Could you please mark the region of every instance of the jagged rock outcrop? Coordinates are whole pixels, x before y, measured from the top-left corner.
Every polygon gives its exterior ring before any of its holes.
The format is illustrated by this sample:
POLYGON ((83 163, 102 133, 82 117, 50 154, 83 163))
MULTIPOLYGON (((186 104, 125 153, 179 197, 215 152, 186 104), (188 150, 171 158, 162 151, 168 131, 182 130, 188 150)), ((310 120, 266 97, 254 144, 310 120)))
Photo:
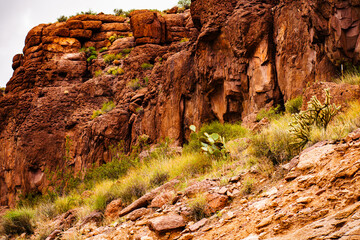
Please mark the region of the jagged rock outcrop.
POLYGON ((73 17, 65 22, 39 25, 31 30, 26 38, 23 53, 15 56, 13 60, 14 74, 6 87, 6 95, 0 98, 0 182, 1 204, 13 204, 21 193, 45 191, 49 186, 46 173, 58 169, 69 169, 76 172, 84 171, 94 163, 99 164, 112 160, 109 146, 123 141, 126 150, 136 143, 139 135, 147 134, 150 144, 165 136, 172 138, 177 145, 183 143, 189 133, 188 127, 192 124, 198 125, 209 120, 237 121, 262 108, 280 104, 302 93, 306 86, 314 82, 331 80, 340 64, 347 62, 357 63, 360 49, 359 33, 360 5, 359 1, 284 1, 237 0, 216 1, 194 0, 190 10, 183 13, 162 15, 152 11, 134 11, 129 19, 108 15, 81 15, 73 17), (112 99, 116 105, 113 110, 94 119, 91 118, 93 111, 101 109, 102 104, 112 99), (92 59, 79 49, 83 47, 94 47, 98 51, 105 47, 96 59, 92 59), (123 58, 106 64, 101 57, 108 53, 123 53, 123 58), (152 64, 154 68, 142 67, 143 63, 152 64), (135 83, 137 87, 131 87, 131 82, 135 83), (126 58, 130 48, 134 48, 126 58), (106 74, 112 72, 119 75, 106 74))

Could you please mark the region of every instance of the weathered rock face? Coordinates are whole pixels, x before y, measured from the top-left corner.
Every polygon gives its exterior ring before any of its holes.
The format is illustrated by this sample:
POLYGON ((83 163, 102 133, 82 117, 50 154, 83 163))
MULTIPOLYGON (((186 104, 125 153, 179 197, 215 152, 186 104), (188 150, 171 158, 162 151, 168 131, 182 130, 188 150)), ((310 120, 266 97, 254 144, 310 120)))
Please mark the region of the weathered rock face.
POLYGON ((319 80, 328 81, 334 76, 339 65, 345 61, 355 63, 359 61, 359 35, 360 3, 356 1, 262 1, 258 0, 238 1, 234 0, 218 1, 194 0, 190 12, 163 15, 150 11, 134 11, 129 19, 108 15, 78 15, 62 23, 42 24, 32 29, 26 38, 23 53, 15 56, 13 60, 14 74, 7 86, 5 95, 0 98, 0 204, 13 204, 20 193, 43 191, 48 188, 47 172, 59 169, 70 169, 75 172, 84 171, 94 163, 100 164, 111 160, 110 146, 123 141, 126 150, 137 141, 139 135, 147 134, 152 142, 167 136, 182 144, 189 133, 188 127, 192 124, 198 125, 209 120, 237 121, 262 108, 280 104, 302 93, 306 85, 319 80), (112 99, 117 106, 113 110, 91 120, 93 111, 101 109, 102 104, 112 99), (107 53, 128 53, 130 48, 134 48, 129 55, 110 64, 103 61, 102 56, 107 53), (83 47, 94 47, 98 51, 107 46, 97 58, 92 60, 83 52, 78 51, 83 47), (124 71, 123 75, 105 74, 109 70, 121 67, 124 71), (154 68, 142 67, 143 63, 153 64, 154 68), (134 87, 133 82, 138 82, 143 88, 134 87))

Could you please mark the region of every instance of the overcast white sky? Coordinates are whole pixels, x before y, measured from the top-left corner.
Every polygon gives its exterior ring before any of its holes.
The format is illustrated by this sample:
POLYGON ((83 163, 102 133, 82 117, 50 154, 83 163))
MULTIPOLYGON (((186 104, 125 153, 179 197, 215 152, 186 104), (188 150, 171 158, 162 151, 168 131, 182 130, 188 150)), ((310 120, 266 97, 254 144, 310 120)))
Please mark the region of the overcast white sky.
POLYGON ((91 10, 96 12, 113 13, 113 9, 120 8, 125 10, 134 9, 157 9, 161 10, 168 9, 176 5, 179 0, 90 0, 54 0, 0 0, 1 3, 0 14, 0 87, 4 87, 11 77, 13 73, 11 66, 13 56, 18 53, 22 53, 23 48, 26 35, 31 28, 42 23, 51 23, 56 22, 58 17, 62 15, 68 16, 73 15, 78 12, 91 10))

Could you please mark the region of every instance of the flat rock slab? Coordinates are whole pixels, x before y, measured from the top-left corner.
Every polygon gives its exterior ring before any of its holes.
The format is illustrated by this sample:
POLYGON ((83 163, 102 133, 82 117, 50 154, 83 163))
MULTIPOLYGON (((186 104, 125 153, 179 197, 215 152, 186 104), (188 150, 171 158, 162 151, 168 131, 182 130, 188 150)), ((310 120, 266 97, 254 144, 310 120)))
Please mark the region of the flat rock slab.
POLYGON ((186 223, 183 217, 177 214, 169 214, 171 215, 167 215, 159 217, 149 220, 148 224, 150 229, 151 229, 156 232, 160 233, 167 232, 173 230, 180 229, 185 227, 186 223))

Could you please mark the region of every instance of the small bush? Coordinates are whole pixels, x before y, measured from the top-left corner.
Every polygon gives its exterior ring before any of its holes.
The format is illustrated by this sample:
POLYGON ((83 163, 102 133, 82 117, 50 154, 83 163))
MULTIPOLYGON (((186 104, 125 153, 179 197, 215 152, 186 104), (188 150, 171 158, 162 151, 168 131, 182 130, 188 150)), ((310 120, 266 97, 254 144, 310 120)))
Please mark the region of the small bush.
POLYGON ((191 217, 194 221, 198 221, 208 216, 206 213, 207 202, 204 196, 200 194, 197 195, 197 196, 189 201, 189 205, 191 216, 191 217))
POLYGON ((98 54, 98 53, 94 47, 89 47, 87 48, 81 48, 80 51, 85 53, 86 59, 87 57, 87 62, 91 62, 92 60, 97 58, 98 54))
POLYGON ((147 186, 144 180, 137 179, 133 179, 131 182, 127 182, 122 188, 119 192, 118 194, 124 203, 129 204, 134 201, 141 197, 146 193, 147 187, 147 186))
POLYGON ((6 214, 2 216, 2 226, 4 233, 8 235, 23 234, 21 233, 32 234, 34 231, 35 225, 34 220, 35 212, 33 209, 27 208, 19 208, 21 209, 17 209, 11 210, 5 213, 6 214))
POLYGON ((181 8, 189 9, 191 4, 191 0, 179 0, 178 2, 178 6, 181 8))
POLYGON ((285 105, 286 112, 292 114, 299 113, 301 109, 303 102, 302 96, 299 96, 286 102, 285 105))
POLYGON ((226 142, 234 139, 241 138, 245 137, 248 133, 248 129, 242 127, 240 123, 233 124, 227 123, 223 124, 217 121, 216 121, 209 124, 205 124, 203 125, 198 133, 192 132, 190 135, 190 139, 188 143, 184 147, 184 152, 198 152, 200 151, 202 146, 200 141, 199 140, 205 133, 210 134, 216 133, 221 136, 225 138, 226 142))
POLYGON ((124 38, 125 36, 115 34, 109 37, 109 41, 112 43, 116 40, 120 38, 124 38))
POLYGON ((325 91, 325 100, 323 105, 314 95, 308 103, 308 107, 306 111, 301 112, 298 114, 294 115, 294 120, 290 123, 291 128, 290 131, 293 135, 296 140, 292 143, 296 147, 303 148, 309 142, 310 138, 310 133, 313 128, 322 128, 326 130, 328 125, 338 112, 341 107, 334 104, 330 104, 331 97, 328 88, 325 91))
POLYGON ((134 79, 133 79, 128 83, 128 87, 129 87, 133 90, 135 91, 141 88, 140 82, 138 78, 134 79))
POLYGON ((108 203, 109 203, 116 198, 112 192, 112 190, 113 182, 108 180, 102 180, 101 182, 96 185, 93 189, 93 194, 88 200, 88 204, 92 210, 101 211, 105 210, 106 207, 108 203))
POLYGON ((299 148, 294 147, 292 144, 293 140, 293 136, 290 132, 289 121, 290 123, 290 116, 286 116, 272 121, 268 127, 258 134, 251 137, 250 152, 255 156, 260 158, 262 157, 266 157, 272 161, 276 165, 291 160, 294 156, 298 154, 299 148))
POLYGON ((97 12, 95 12, 90 9, 89 10, 84 12, 85 11, 81 11, 79 14, 79 12, 75 14, 78 15, 97 15, 97 12))
POLYGON ((46 219, 51 219, 56 216, 57 211, 56 208, 55 204, 51 202, 41 202, 37 207, 37 213, 36 213, 40 218, 41 219, 45 220, 46 219))
POLYGON ((143 63, 141 66, 142 69, 147 70, 151 70, 152 69, 154 65, 149 63, 143 63))
POLYGON ((350 67, 349 69, 344 72, 345 73, 334 81, 337 83, 344 83, 354 85, 359 85, 360 83, 360 70, 355 67, 350 67))
POLYGON ((254 185, 255 181, 253 178, 248 178, 246 179, 245 179, 243 183, 243 187, 242 190, 243 194, 248 194, 252 193, 253 189, 254 189, 254 185))
POLYGON ((94 110, 91 119, 95 119, 97 117, 110 111, 116 107, 115 103, 112 101, 107 101, 109 102, 105 102, 102 106, 101 110, 94 110))
POLYGON ((182 38, 180 41, 181 43, 188 42, 189 42, 190 39, 185 37, 186 38, 182 38))
POLYGON ((122 9, 115 9, 113 10, 115 15, 118 16, 129 17, 131 12, 135 10, 133 9, 126 11, 122 9))
POLYGON ((256 117, 256 121, 260 121, 264 118, 273 119, 278 118, 280 115, 281 110, 281 106, 279 105, 278 105, 274 108, 275 107, 271 107, 269 110, 263 109, 260 110, 256 117))
POLYGON ((98 70, 96 71, 95 72, 95 77, 101 76, 103 72, 101 71, 103 70, 98 70))
POLYGON ((118 67, 112 67, 114 68, 110 68, 107 72, 109 74, 111 74, 115 76, 118 75, 123 75, 125 72, 122 68, 118 67))
MULTIPOLYGON (((206 132, 205 131, 203 136, 198 137, 198 141, 199 141, 201 145, 201 149, 204 153, 209 154, 218 158, 221 157, 226 158, 227 154, 227 150, 225 146, 225 139, 222 137, 217 133, 212 133, 211 135, 206 132)), ((195 134, 196 132, 196 127, 193 125, 191 125, 190 128, 195 134)))
POLYGON ((63 15, 58 18, 57 19, 58 22, 66 22, 68 19, 68 17, 67 17, 63 15))
POLYGON ((170 176, 168 172, 164 172, 156 171, 152 177, 150 179, 150 185, 153 187, 161 186, 163 184, 170 178, 170 176))
POLYGON ((99 52, 100 53, 107 51, 109 49, 106 47, 104 47, 100 49, 99 52))
POLYGON ((122 59, 123 57, 124 56, 120 53, 118 54, 107 54, 103 56, 104 62, 109 64, 113 62, 115 60, 122 59))
POLYGON ((72 197, 71 195, 69 196, 59 197, 59 198, 55 200, 55 206, 57 214, 61 214, 66 212, 74 208, 75 207, 80 205, 81 201, 80 197, 78 196, 73 195, 72 197))
POLYGON ((130 54, 133 49, 134 48, 126 48, 128 49, 123 49, 122 52, 124 54, 130 54))

